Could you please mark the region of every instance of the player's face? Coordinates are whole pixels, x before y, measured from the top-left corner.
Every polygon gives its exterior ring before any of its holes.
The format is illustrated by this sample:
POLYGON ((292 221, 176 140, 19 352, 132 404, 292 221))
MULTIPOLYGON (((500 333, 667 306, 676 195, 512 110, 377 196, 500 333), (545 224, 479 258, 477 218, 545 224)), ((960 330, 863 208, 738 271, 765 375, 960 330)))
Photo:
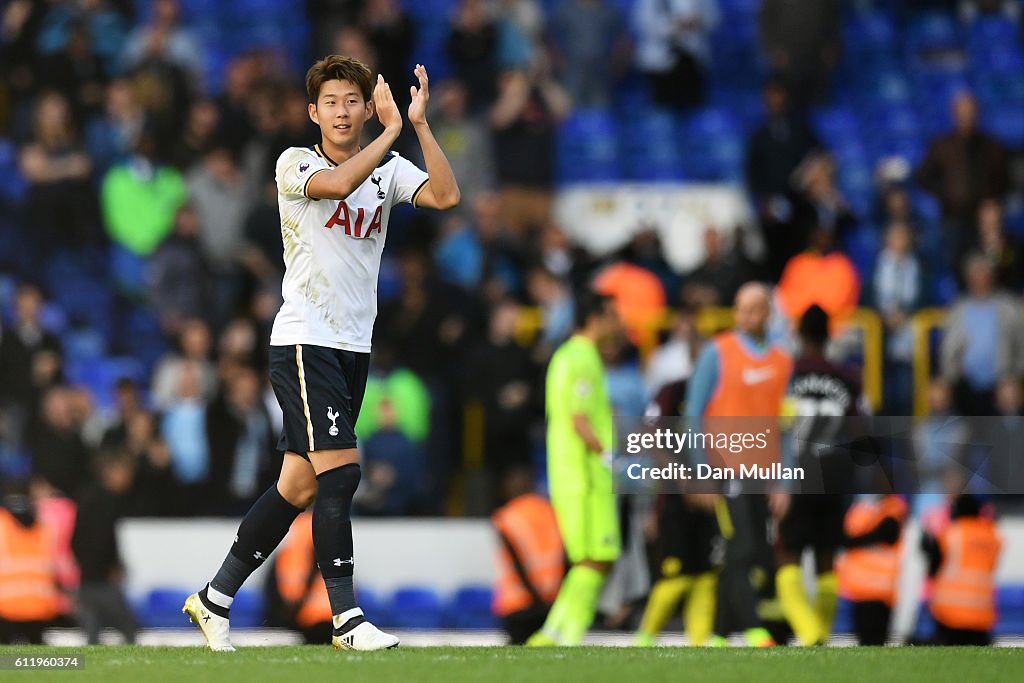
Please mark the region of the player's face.
POLYGON ((358 145, 364 123, 372 114, 372 105, 365 101, 357 86, 346 80, 330 80, 323 84, 316 104, 309 106, 309 116, 321 129, 324 139, 337 147, 348 148, 358 145))

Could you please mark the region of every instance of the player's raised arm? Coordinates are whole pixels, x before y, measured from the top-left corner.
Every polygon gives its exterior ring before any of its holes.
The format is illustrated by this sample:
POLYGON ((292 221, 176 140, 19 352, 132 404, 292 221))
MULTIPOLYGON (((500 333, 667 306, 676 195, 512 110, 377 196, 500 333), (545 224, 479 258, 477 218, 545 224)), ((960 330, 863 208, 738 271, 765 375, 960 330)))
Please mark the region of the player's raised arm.
POLYGON ((417 64, 414 70, 420 87, 410 86, 410 93, 412 100, 408 110, 409 119, 413 126, 420 144, 427 172, 429 178, 416 198, 416 206, 445 210, 458 206, 461 195, 457 183, 448 161, 433 135, 426 120, 426 112, 429 96, 427 71, 423 65, 417 64))
MULTIPOLYGON (((403 125, 400 112, 395 102, 388 83, 379 74, 372 95, 372 103, 366 103, 364 115, 368 120, 374 109, 384 130, 376 139, 332 169, 318 172, 310 179, 307 190, 309 197, 320 199, 345 199, 367 179, 398 137, 403 125)), ((330 88, 325 87, 315 106, 311 104, 311 118, 321 126, 326 144, 328 139, 328 130, 336 129, 343 131, 352 126, 352 113, 344 111, 344 103, 351 104, 351 100, 345 100, 354 94, 349 92, 335 92, 330 88)))

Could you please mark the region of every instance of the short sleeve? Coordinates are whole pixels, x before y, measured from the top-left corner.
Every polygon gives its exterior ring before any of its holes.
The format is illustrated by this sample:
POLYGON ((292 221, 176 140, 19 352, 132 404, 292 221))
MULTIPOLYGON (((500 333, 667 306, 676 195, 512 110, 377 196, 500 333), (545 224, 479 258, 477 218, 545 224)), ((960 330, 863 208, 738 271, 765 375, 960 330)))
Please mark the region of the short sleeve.
POLYGON ((397 155, 396 162, 394 204, 410 202, 415 208, 417 205, 417 199, 428 179, 427 173, 405 158, 397 155))
POLYGON ((276 180, 278 191, 282 196, 292 199, 301 198, 309 198, 307 191, 309 182, 316 173, 329 168, 328 164, 310 151, 302 148, 288 148, 278 159, 276 167, 276 180))
POLYGON ((565 402, 571 414, 589 414, 594 403, 596 393, 599 389, 598 383, 602 380, 594 374, 582 358, 574 355, 566 359, 566 363, 564 379, 564 394, 565 402))

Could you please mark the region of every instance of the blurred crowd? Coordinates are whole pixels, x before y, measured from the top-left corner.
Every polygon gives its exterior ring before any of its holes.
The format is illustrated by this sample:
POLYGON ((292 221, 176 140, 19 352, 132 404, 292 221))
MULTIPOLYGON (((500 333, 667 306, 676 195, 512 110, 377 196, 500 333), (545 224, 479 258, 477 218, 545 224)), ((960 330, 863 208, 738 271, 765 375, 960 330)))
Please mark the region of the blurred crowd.
MULTIPOLYGON (((637 324, 604 352, 617 413, 639 415, 661 385, 687 377, 701 342, 694 320, 703 307, 729 305, 739 284, 755 278, 778 284, 775 303, 783 326, 816 301, 842 321, 859 305, 874 306, 885 326, 884 412, 909 415, 912 405, 910 317, 924 304, 952 304, 931 409, 937 411, 1019 414, 1023 363, 1020 300, 1023 254, 1006 216, 1022 193, 1021 149, 985 131, 977 97, 964 90, 950 99, 952 127, 934 139, 919 160, 888 159, 878 166, 868 211, 849 200, 836 178, 843 166, 809 113, 833 102, 844 18, 858 11, 943 12, 959 23, 990 16, 1017 23, 1022 15, 1016 2, 889 2, 690 0, 457 0, 429 4, 432 11, 397 0, 309 0, 305 3, 217 3, 217 10, 177 0, 12 0, 4 6, 0 36, 0 185, 0 453, 5 481, 41 481, 39 490, 74 497, 98 479, 96 461, 122 458, 132 466, 121 515, 239 515, 276 474, 280 415, 265 378, 268 331, 278 306, 283 263, 272 165, 284 147, 317 143, 300 78, 313 58, 333 51, 361 58, 389 80, 403 109, 414 60, 432 69, 430 122, 459 179, 463 205, 450 216, 395 210, 381 274, 371 380, 359 428, 365 475, 355 507, 370 515, 485 514, 499 502, 499 477, 513 467, 543 463, 543 372, 551 352, 571 332, 574 291, 595 285, 616 296, 628 325, 639 312, 676 312, 675 323, 655 340, 637 324), (751 119, 741 177, 766 249, 760 255, 734 233, 706 226, 703 263, 690 274, 670 268, 654 231, 640 229, 627 247, 598 259, 571 242, 552 215, 560 123, 577 111, 611 107, 627 124, 639 108, 685 114, 706 105, 718 86, 713 43, 739 10, 751 13, 757 29, 738 38, 761 57, 761 80, 744 91, 743 117, 751 119), (227 10, 292 16, 300 34, 285 44, 257 43, 226 55, 209 37, 214 13, 227 10), (938 206, 940 232, 925 230, 921 207, 938 206), (879 248, 861 248, 866 228, 879 248)), ((403 135, 398 150, 418 162, 415 140, 403 135)))

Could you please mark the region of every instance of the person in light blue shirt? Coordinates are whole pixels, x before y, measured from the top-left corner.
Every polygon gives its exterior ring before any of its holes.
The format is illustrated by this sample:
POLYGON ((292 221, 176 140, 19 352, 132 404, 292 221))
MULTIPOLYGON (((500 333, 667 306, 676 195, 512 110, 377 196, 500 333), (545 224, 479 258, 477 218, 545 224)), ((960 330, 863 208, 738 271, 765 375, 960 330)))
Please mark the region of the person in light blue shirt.
POLYGON ((995 290, 993 268, 985 256, 975 253, 967 258, 965 269, 967 292, 956 301, 948 314, 940 353, 942 378, 953 390, 955 411, 962 415, 995 415, 995 389, 999 381, 1005 379, 1020 379, 1024 374, 1024 326, 1022 322, 1020 301, 1006 293, 995 290))

